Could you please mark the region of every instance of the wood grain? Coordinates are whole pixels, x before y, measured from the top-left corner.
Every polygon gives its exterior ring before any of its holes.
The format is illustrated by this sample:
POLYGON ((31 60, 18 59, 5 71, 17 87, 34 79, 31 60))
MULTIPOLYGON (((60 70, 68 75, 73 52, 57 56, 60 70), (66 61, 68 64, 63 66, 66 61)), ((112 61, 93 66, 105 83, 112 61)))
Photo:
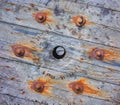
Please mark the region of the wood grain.
POLYGON ((120 7, 120 0, 64 0, 4 0, 0 2, 0 105, 56 105, 120 105, 120 7), (62 46, 66 49, 66 56, 62 59, 55 59, 52 54, 53 48, 59 45, 62 46), (86 24, 82 27, 77 27, 72 19, 78 15, 82 15, 86 20, 86 24), (96 48, 100 48, 103 52, 104 56, 102 60, 95 59, 92 52, 96 48), (35 19, 35 15, 39 12, 43 12, 47 17, 44 23, 38 23, 35 19), (17 56, 14 49, 16 46, 20 47, 25 50, 24 56, 17 56), (42 92, 38 91, 35 86, 38 83, 44 85, 44 88, 42 92), (81 93, 77 93, 75 89, 75 83, 79 83, 81 87, 81 93))
MULTIPOLYGON (((0 20, 3 21, 20 25, 32 28, 38 29, 44 31, 49 31, 57 33, 55 34, 63 35, 69 37, 71 37, 79 39, 96 43, 99 43, 105 45, 112 46, 120 48, 120 43, 119 38, 120 40, 120 34, 119 36, 120 31, 115 29, 110 29, 112 28, 101 25, 95 24, 87 25, 82 28, 80 28, 76 27, 73 23, 71 23, 70 19, 74 16, 79 15, 73 13, 71 14, 65 11, 63 16, 62 13, 58 16, 55 16, 55 14, 51 14, 53 15, 49 18, 53 19, 54 22, 51 24, 47 24, 45 25, 37 23, 32 15, 32 14, 37 12, 39 10, 39 11, 42 10, 53 12, 53 11, 50 10, 45 8, 39 7, 35 7, 39 9, 38 10, 35 10, 35 8, 29 8, 18 5, 14 5, 6 4, 2 3, 4 4, 0 7, 3 9, 0 9, 1 18, 0 20), (19 11, 19 13, 14 11, 19 11)), ((118 21, 117 24, 119 23, 118 21)))
POLYGON ((42 72, 48 70, 51 74, 56 75, 57 73, 58 72, 49 69, 45 69, 43 68, 37 69, 37 67, 30 65, 22 63, 17 62, 15 61, 11 62, 10 60, 4 60, 0 58, 0 59, 2 62, 0 64, 0 68, 1 76, 0 74, 1 80, 0 82, 1 86, 0 93, 3 94, 9 95, 23 99, 39 102, 44 102, 44 101, 50 104, 56 103, 56 105, 57 105, 57 102, 62 104, 62 102, 65 104, 69 103, 73 104, 78 105, 81 103, 79 99, 84 100, 83 103, 84 105, 88 105, 88 104, 90 101, 97 104, 98 101, 100 105, 103 103, 106 105, 119 103, 119 94, 120 86, 118 86, 111 84, 97 81, 90 79, 87 80, 87 84, 92 85, 93 83, 94 87, 95 87, 105 93, 103 94, 105 95, 89 94, 77 95, 67 88, 66 85, 71 81, 82 78, 82 76, 69 78, 64 80, 64 82, 59 80, 60 79, 52 79, 50 80, 56 82, 56 85, 52 84, 51 83, 52 90, 50 90, 51 92, 51 96, 45 96, 41 94, 34 92, 31 91, 27 83, 30 80, 34 80, 38 78, 39 77, 44 78, 48 78, 45 74, 44 76, 42 72), (109 103, 112 102, 114 103, 109 103), (60 101, 61 99, 61 103, 60 101))
MULTIPOLYGON (((0 47, 1 50, 0 55, 1 57, 9 59, 14 60, 21 62, 28 63, 38 66, 39 64, 41 67, 50 68, 56 70, 63 73, 74 74, 80 73, 82 75, 87 77, 92 78, 103 81, 109 82, 115 84, 120 84, 120 80, 119 73, 120 72, 119 65, 119 58, 116 58, 116 61, 112 62, 113 61, 107 62, 100 61, 93 59, 89 59, 88 57, 87 48, 83 46, 88 45, 91 47, 94 46, 98 46, 98 45, 91 43, 79 41, 75 39, 74 40, 72 39, 61 36, 57 36, 52 33, 39 32, 38 30, 35 30, 19 26, 7 24, 5 23, 0 23, 1 29, 0 39, 1 38, 0 44, 1 42, 0 47), (17 57, 12 53, 11 46, 19 43, 28 45, 32 48, 34 48, 38 49, 38 51, 34 52, 31 52, 39 59, 40 57, 40 62, 39 60, 37 65, 34 59, 32 59, 30 60, 25 58, 21 58, 17 57), (55 46, 58 46, 56 45, 61 45, 65 47, 67 52, 67 53, 64 59, 59 60, 55 59, 52 55, 52 51, 55 46), (43 49, 45 49, 41 52, 40 50, 43 49), (116 62, 118 62, 118 65, 116 65, 116 62), (7 34, 6 32, 7 30, 7 34), (86 54, 85 52, 86 50, 86 54), (83 51, 83 55, 82 53, 83 51)), ((105 47, 106 46, 101 46, 101 48, 105 47)), ((117 49, 113 48, 111 49, 115 50, 117 49)), ((110 49, 108 46, 107 49, 110 49)), ((118 52, 120 51, 117 48, 118 52)))
POLYGON ((16 97, 10 95, 0 94, 0 100, 1 98, 0 103, 2 105, 29 105, 27 104, 32 105, 41 105, 39 104, 43 105, 44 105, 44 102, 40 102, 40 104, 39 102, 35 102, 30 100, 25 99, 16 97))
MULTIPOLYGON (((74 15, 79 15, 77 14, 85 15, 89 21, 93 22, 94 23, 100 24, 106 26, 117 29, 120 29, 120 22, 119 24, 120 17, 119 19, 120 15, 120 12, 111 10, 109 9, 96 7, 85 4, 81 4, 68 1, 60 1, 62 0, 59 1, 55 2, 57 1, 48 2, 50 3, 46 6, 43 6, 42 4, 43 9, 44 8, 52 9, 56 16, 57 15, 64 14, 65 11, 68 11, 69 14, 69 12, 72 13, 74 15), (73 8, 74 6, 74 10, 73 8)), ((39 7, 42 8, 39 6, 32 6, 31 7, 36 9, 39 10, 39 7)), ((27 7, 30 5, 31 5, 30 3, 27 7)), ((32 3, 33 5, 35 4, 33 3, 32 3)), ((118 4, 119 6, 119 3, 118 4)))
MULTIPOLYGON (((73 2, 77 4, 84 4, 93 6, 102 8, 106 8, 111 10, 120 11, 120 0, 68 0, 70 1, 69 2, 73 3, 73 2)), ((5 0, 10 3, 12 3, 10 2, 17 3, 23 5, 30 4, 30 3, 42 6, 45 5, 45 6, 49 5, 50 2, 62 1, 62 0, 34 0, 36 1, 32 0, 5 0)), ((66 1, 68 2, 67 0, 63 0, 66 1)))

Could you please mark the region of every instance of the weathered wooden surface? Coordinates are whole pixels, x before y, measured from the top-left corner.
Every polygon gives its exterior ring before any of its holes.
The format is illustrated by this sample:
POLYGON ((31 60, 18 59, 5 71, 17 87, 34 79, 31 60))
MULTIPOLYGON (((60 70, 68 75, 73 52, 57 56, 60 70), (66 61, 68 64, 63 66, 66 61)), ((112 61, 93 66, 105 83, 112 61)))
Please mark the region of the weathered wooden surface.
MULTIPOLYGON (((93 23, 94 24, 86 25, 85 27, 78 29, 74 24, 70 22, 70 19, 74 16, 76 16, 83 13, 79 12, 81 13, 75 13, 61 12, 60 13, 61 8, 57 8, 60 9, 60 10, 56 12, 59 13, 57 17, 54 13, 54 9, 53 11, 48 9, 49 8, 37 7, 39 6, 33 7, 25 7, 17 4, 15 5, 9 4, 5 4, 4 6, 4 3, 1 6, 1 18, 0 20, 9 22, 10 23, 14 23, 16 24, 25 26, 42 30, 46 31, 52 31, 58 33, 56 34, 61 34, 63 35, 72 37, 77 38, 84 40, 93 42, 98 43, 105 44, 103 45, 108 45, 116 47, 119 47, 120 42, 119 39, 120 39, 119 34, 120 30, 118 29, 107 26, 97 24, 93 23), (52 13, 53 13, 51 17, 50 17, 54 22, 51 24, 42 25, 36 22, 33 16, 32 15, 33 13, 37 13, 35 12, 39 10, 41 10, 48 11, 48 10, 52 13), (20 13, 19 14, 17 13, 16 12, 16 11, 20 13), (22 9, 19 9, 20 8, 22 9), (66 15, 63 15, 64 14, 66 15)), ((117 25, 118 23, 118 28, 120 28, 120 26, 119 22, 120 22, 119 18, 117 20, 114 15, 110 14, 110 15, 108 13, 108 17, 111 15, 111 18, 106 20, 103 16, 101 21, 104 23, 107 22, 106 24, 111 23, 113 26, 113 24, 117 25), (111 19, 114 17, 115 19, 111 19), (112 21, 112 23, 110 22, 108 21, 112 21)), ((98 23, 99 19, 102 17, 98 16, 98 20, 95 16, 90 16, 90 19, 87 19, 91 22, 95 22, 96 19, 97 23, 98 23), (91 20, 93 17, 93 21, 91 20)), ((120 12, 119 12, 115 14, 119 16, 118 17, 120 17, 120 12)), ((86 17, 89 18, 89 16, 86 17)), ((97 13, 100 14, 102 13, 97 13)))
MULTIPOLYGON (((109 78, 108 81, 115 81, 112 83, 115 83, 120 84, 119 82, 120 77, 119 76, 120 69, 119 68, 119 57, 115 59, 115 60, 113 63, 108 61, 106 65, 106 62, 96 61, 98 60, 93 59, 93 61, 89 60, 87 53, 87 47, 83 47, 86 45, 84 44, 89 45, 88 49, 89 48, 93 46, 99 46, 97 45, 89 42, 83 42, 69 38, 64 37, 60 36, 56 36, 53 34, 49 34, 42 32, 41 34, 39 31, 22 27, 14 25, 7 24, 5 23, 1 23, 0 26, 2 27, 1 30, 1 41, 0 48, 1 46, 1 51, 0 55, 5 58, 9 59, 13 59, 13 58, 20 61, 24 61, 27 63, 31 63, 35 65, 34 60, 19 59, 11 54, 12 54, 11 46, 17 43, 31 43, 33 47, 35 47, 39 49, 46 49, 42 52, 34 52, 34 55, 38 56, 41 58, 40 61, 40 66, 42 66, 48 68, 55 69, 62 72, 65 68, 65 72, 71 73, 70 72, 70 71, 75 70, 74 69, 79 72, 79 66, 83 67, 81 68, 86 68, 85 72, 89 72, 88 69, 93 69, 92 71, 90 70, 91 74, 93 70, 94 77, 95 75, 97 80, 98 78, 109 78), (54 59, 51 55, 51 53, 52 49, 57 45, 64 45, 67 50, 67 55, 64 59, 60 60, 61 61, 54 59), (95 71, 99 71, 101 75, 98 77, 97 76, 95 73, 95 71), (102 75, 101 73, 103 69, 104 74, 106 71, 106 73, 105 77, 103 77, 103 73, 102 75), (12 36, 10 37, 6 37, 8 34, 12 36), (94 44, 92 45, 90 47, 90 44, 94 44), (102 65, 102 70, 101 71, 101 67, 102 65), (36 34, 36 36, 33 35, 36 34), (84 58, 82 59, 81 57, 82 57, 84 58), (118 81, 116 80, 117 78, 118 80, 118 81), (8 33, 5 32, 7 31, 8 33), (95 66, 98 65, 100 66, 95 66), (70 69, 71 69, 73 70, 69 70, 70 69), (112 74, 110 73, 113 72, 112 74), (109 75, 108 77, 106 76, 109 75), (77 42, 77 46, 76 44, 77 42), (84 56, 80 56, 82 55, 84 56), (104 67, 105 65, 105 69, 104 67), (59 40, 60 39, 62 40, 59 40), (82 53, 83 51, 83 54, 82 53), (118 58, 118 61, 117 60, 118 58), (117 64, 118 63, 118 66, 117 64), (60 67, 62 68, 59 68, 60 67)), ((118 52, 119 54, 119 50, 117 48, 118 52)), ((112 50, 116 50, 115 48, 112 50)), ((104 47, 106 46, 101 46, 104 47)), ((109 47, 108 49, 110 49, 109 47)))
POLYGON ((120 8, 120 4, 119 0, 105 0, 107 1, 99 0, 46 0, 4 0, 0 2, 0 105, 18 105, 16 104, 25 105, 60 105, 81 105, 120 105, 120 8), (35 92, 31 90, 28 82, 36 80, 39 78, 48 80, 49 94, 43 94, 35 92), (83 94, 75 94, 69 87, 68 89, 68 84, 77 80, 84 80, 85 84, 84 85, 85 88, 83 94), (22 58, 15 56, 11 46, 16 45, 19 44, 25 46, 29 49, 28 52, 29 56, 22 58), (51 13, 49 17, 52 21, 51 23, 43 24, 37 23, 34 16, 38 11, 42 11, 51 13), (106 55, 103 60, 97 60, 89 57, 90 50, 97 47, 104 49, 107 54, 106 55), (55 59, 52 55, 53 48, 58 45, 64 46, 67 52, 64 58, 59 60, 55 59), (78 28, 75 24, 71 22, 71 19, 79 14, 85 16, 87 20, 88 24, 82 27, 78 28))
POLYGON ((106 101, 103 100, 107 100, 109 101, 105 103, 108 103, 113 102, 112 104, 119 102, 119 94, 118 94, 120 87, 118 86, 107 83, 94 80, 90 79, 88 79, 88 83, 93 84, 100 90, 105 91, 105 92, 103 95, 103 96, 95 94, 94 95, 88 94, 80 95, 76 95, 70 91, 69 90, 66 86, 67 83, 76 79, 79 79, 83 76, 73 76, 70 78, 66 78, 63 83, 63 80, 60 80, 62 81, 55 79, 57 80, 52 80, 58 82, 58 84, 57 85, 51 84, 52 89, 51 92, 52 93, 50 97, 40 95, 39 93, 35 93, 30 91, 28 85, 27 86, 27 81, 36 79, 39 77, 43 78, 47 78, 47 76, 43 75, 43 71, 46 71, 56 76, 56 75, 60 75, 62 74, 57 71, 51 70, 43 68, 38 69, 37 67, 22 63, 17 62, 15 61, 11 62, 10 60, 6 60, 0 59, 2 62, 0 67, 1 77, 1 88, 0 93, 3 94, 13 95, 15 98, 15 96, 19 98, 24 98, 27 100, 31 100, 35 101, 36 100, 39 102, 46 101, 47 103, 51 102, 52 99, 55 99, 52 101, 56 103, 56 105, 58 104, 57 100, 64 103, 73 103, 78 104, 80 103, 80 99, 83 99, 85 102, 82 103, 89 103, 90 100, 94 102, 92 103, 102 100, 100 104, 100 105, 106 101), (88 95, 91 98, 87 98, 88 95), (83 98, 84 96, 85 98, 85 99, 83 98), (17 69, 16 67, 17 64, 17 69), (5 66, 2 66, 3 65, 5 66), (109 91, 110 90, 112 91, 109 91))
MULTIPOLYGON (((120 0, 109 0, 111 1, 107 0, 69 0, 69 2, 74 3, 84 4, 91 5, 97 7, 106 8, 111 10, 120 11, 120 0)), ((15 1, 11 0, 7 0, 5 1, 12 3, 10 2, 17 3, 25 5, 31 3, 38 5, 42 5, 40 6, 46 5, 50 5, 51 2, 55 3, 53 2, 64 1, 62 0, 24 0, 26 1, 22 0, 13 0, 15 1)), ((68 0, 63 0, 66 1, 68 2, 68 0)))

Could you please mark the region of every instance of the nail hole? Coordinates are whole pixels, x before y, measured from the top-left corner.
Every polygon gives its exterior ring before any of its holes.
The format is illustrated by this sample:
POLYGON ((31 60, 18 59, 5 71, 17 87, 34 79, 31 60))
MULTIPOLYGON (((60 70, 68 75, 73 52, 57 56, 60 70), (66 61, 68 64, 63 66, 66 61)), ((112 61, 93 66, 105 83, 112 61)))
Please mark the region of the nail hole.
POLYGON ((53 50, 52 55, 53 53, 53 57, 57 59, 61 59, 65 56, 66 52, 65 48, 61 46, 56 46, 53 50))

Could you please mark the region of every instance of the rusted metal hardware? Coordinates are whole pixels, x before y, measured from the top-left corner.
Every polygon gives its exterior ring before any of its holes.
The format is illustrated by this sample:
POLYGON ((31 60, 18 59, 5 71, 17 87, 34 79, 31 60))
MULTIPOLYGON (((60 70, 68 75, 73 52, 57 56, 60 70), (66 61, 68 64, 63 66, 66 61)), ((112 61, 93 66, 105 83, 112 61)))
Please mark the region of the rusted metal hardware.
POLYGON ((104 56, 104 50, 99 48, 96 48, 92 50, 91 55, 93 57, 99 60, 103 60, 104 56))
POLYGON ((55 57, 57 59, 61 59, 65 56, 66 52, 65 48, 61 46, 56 46, 53 50, 52 55, 53 53, 53 57, 55 57))
POLYGON ((51 88, 50 85, 51 84, 50 79, 37 78, 39 79, 36 80, 28 81, 29 88, 33 91, 37 93, 38 93, 49 96, 51 94, 50 91, 51 88))
POLYGON ((46 82, 47 81, 40 78, 36 79, 38 80, 28 81, 29 86, 30 84, 30 89, 31 89, 38 93, 44 93, 45 92, 47 87, 45 87, 46 82))
POLYGON ((83 85, 79 83, 75 83, 73 87, 72 88, 75 93, 78 94, 82 93, 84 89, 83 85))
POLYGON ((80 27, 84 25, 86 21, 84 17, 82 16, 81 16, 77 18, 76 23, 77 26, 80 27))
POLYGON ((81 79, 74 81, 68 84, 68 86, 74 93, 79 94, 88 94, 92 95, 93 94, 98 96, 102 96, 104 92, 103 92, 95 87, 91 84, 87 83, 87 80, 89 79, 85 78, 81 78, 81 79))
POLYGON ((86 24, 86 19, 82 16, 75 16, 77 17, 73 17, 72 21, 76 24, 76 26, 80 27, 84 26, 85 22, 86 24))
POLYGON ((13 45, 11 45, 12 50, 12 54, 16 56, 17 57, 23 58, 31 60, 37 64, 38 66, 40 58, 35 56, 35 53, 33 56, 33 53, 39 51, 35 48, 33 48, 29 45, 17 44, 13 45))
POLYGON ((42 93, 44 90, 44 83, 42 82, 36 82, 38 81, 34 82, 31 88, 35 90, 37 92, 42 93))
POLYGON ((24 57, 25 53, 25 51, 24 47, 20 46, 16 46, 13 50, 15 55, 18 57, 24 57))
POLYGON ((82 83, 78 82, 73 82, 69 84, 69 87, 77 94, 83 93, 84 89, 84 85, 82 83))
POLYGON ((46 14, 42 12, 38 12, 35 17, 35 19, 38 23, 42 23, 46 21, 46 14))
POLYGON ((40 11, 33 13, 32 14, 32 15, 37 22, 43 25, 48 24, 53 24, 54 22, 54 20, 52 18, 52 12, 47 10, 42 10, 44 11, 40 11))

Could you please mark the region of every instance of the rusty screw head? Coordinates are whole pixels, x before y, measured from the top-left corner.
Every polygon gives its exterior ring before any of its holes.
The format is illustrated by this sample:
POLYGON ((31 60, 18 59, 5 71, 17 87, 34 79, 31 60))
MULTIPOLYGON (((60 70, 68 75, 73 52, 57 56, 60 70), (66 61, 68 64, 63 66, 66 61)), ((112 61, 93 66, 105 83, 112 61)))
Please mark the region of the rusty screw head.
POLYGON ((15 47, 14 50, 14 54, 18 57, 24 57, 25 51, 25 49, 24 48, 19 46, 20 47, 15 47))
POLYGON ((70 84, 70 89, 71 87, 73 91, 77 94, 79 94, 83 92, 84 91, 84 87, 82 83, 76 82, 70 84))
POLYGON ((84 17, 83 16, 79 16, 76 20, 76 24, 75 22, 76 26, 81 27, 86 23, 86 21, 84 17))
POLYGON ((45 13, 42 13, 40 12, 36 14, 35 18, 38 23, 42 23, 46 21, 46 17, 45 13))
POLYGON ((42 93, 44 90, 44 83, 39 82, 35 82, 32 87, 36 92, 38 92, 42 93))
POLYGON ((94 48, 96 49, 93 49, 92 53, 92 57, 97 58, 95 59, 102 60, 104 57, 104 50, 98 48, 94 48))

